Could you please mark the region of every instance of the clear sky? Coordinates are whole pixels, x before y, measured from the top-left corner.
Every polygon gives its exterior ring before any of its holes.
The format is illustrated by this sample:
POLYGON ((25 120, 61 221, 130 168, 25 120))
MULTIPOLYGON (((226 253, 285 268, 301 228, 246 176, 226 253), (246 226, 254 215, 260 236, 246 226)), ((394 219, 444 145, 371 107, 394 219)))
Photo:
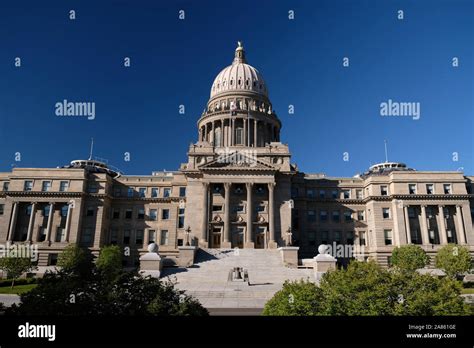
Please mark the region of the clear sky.
POLYGON ((196 123, 208 99, 212 82, 220 70, 231 63, 237 39, 243 41, 248 62, 262 73, 267 83, 273 107, 283 123, 281 140, 289 144, 293 160, 304 172, 323 172, 333 176, 351 176, 384 159, 384 138, 389 143, 389 160, 401 161, 418 170, 456 170, 462 166, 466 174, 474 175, 474 142, 473 138, 474 94, 473 72, 474 0, 393 0, 207 1, 154 1, 150 0, 106 1, 36 1, 0 1, 0 171, 9 171, 13 165, 20 167, 56 167, 88 156, 90 137, 95 139, 95 155, 104 158, 127 174, 149 174, 154 170, 177 170, 186 157, 188 145, 197 140, 196 123), (96 115, 94 121, 83 117, 59 117, 55 115, 55 104, 63 100, 96 102, 96 115), (408 117, 381 117, 379 104, 388 100, 420 103, 421 113, 418 120, 408 117), (123 67, 124 57, 131 57, 131 67, 123 67), (70 9, 76 10, 76 20, 69 20, 70 9), (185 10, 185 20, 178 20, 179 9, 185 10), (459 58, 459 67, 452 67, 453 56, 459 58), (179 114, 179 104, 185 105, 186 114, 179 114), (131 162, 124 161, 124 152, 130 152, 131 162), (295 109, 295 115, 287 114, 290 103, 295 109), (398 10, 404 10, 404 20, 398 20, 398 10), (15 67, 15 57, 21 57, 21 67, 15 67), (349 67, 343 67, 343 57, 349 57, 349 67), (287 18, 290 10, 294 11, 294 21, 287 18), (21 153, 21 161, 15 162, 16 152, 21 153), (344 161, 344 152, 349 153, 349 161, 344 161), (459 161, 453 161, 453 152, 457 153, 459 161))

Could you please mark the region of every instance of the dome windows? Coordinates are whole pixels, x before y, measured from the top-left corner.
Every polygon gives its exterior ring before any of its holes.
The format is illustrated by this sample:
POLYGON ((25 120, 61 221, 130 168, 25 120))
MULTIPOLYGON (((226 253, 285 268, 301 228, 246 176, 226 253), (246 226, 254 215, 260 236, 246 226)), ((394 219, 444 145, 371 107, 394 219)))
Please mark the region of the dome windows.
POLYGON ((238 83, 239 87, 241 85, 242 81, 239 77, 238 83))
POLYGON ((232 87, 233 83, 233 79, 230 80, 230 84, 232 87))

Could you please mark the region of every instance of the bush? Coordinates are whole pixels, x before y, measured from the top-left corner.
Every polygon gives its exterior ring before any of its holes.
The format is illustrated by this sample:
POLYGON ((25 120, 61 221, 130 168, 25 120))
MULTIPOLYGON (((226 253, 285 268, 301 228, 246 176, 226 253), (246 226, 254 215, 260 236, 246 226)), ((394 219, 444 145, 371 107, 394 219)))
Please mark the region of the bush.
MULTIPOLYGON (((15 280, 15 285, 22 285, 33 284, 37 282, 37 278, 27 278, 23 279, 19 279, 15 280)), ((12 280, 13 279, 0 279, 0 287, 11 286, 12 280)))
POLYGON ((416 272, 407 272, 396 269, 390 270, 383 269, 374 262, 364 262, 352 261, 346 270, 341 269, 328 272, 322 278, 319 286, 309 283, 285 283, 284 287, 265 306, 263 315, 321 315, 325 316, 354 315, 370 316, 395 315, 430 316, 437 315, 470 315, 470 309, 460 296, 461 292, 461 286, 459 282, 449 278, 439 278, 428 275, 422 275, 416 272), (295 297, 295 305, 291 306, 288 300, 290 293, 295 297))
POLYGON ((466 272, 470 270, 472 261, 469 252, 468 248, 454 244, 450 244, 441 248, 437 253, 435 261, 436 267, 442 269, 450 278, 455 278, 466 272))
POLYGON ((84 249, 75 244, 70 244, 61 252, 58 258, 57 266, 61 268, 66 272, 71 272, 84 275, 88 273, 91 268, 92 256, 88 249, 84 249))
POLYGON ((111 246, 106 246, 101 249, 99 256, 96 263, 97 269, 105 276, 113 278, 117 276, 121 272, 122 268, 122 254, 120 248, 116 245, 109 245, 111 246))
POLYGON ((420 268, 424 268, 429 262, 429 258, 425 251, 419 246, 411 244, 412 245, 406 245, 395 248, 392 253, 391 261, 393 265, 404 271, 413 272, 420 268))

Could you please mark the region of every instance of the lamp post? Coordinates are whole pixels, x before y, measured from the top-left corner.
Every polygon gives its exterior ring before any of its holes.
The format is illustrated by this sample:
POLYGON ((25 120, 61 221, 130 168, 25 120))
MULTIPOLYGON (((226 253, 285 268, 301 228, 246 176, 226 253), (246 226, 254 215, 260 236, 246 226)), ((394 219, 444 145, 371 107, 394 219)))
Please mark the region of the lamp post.
POLYGON ((291 246, 292 244, 292 231, 291 227, 288 227, 288 229, 286 233, 287 233, 287 246, 291 246))
POLYGON ((189 225, 188 226, 185 230, 186 234, 186 246, 190 246, 189 238, 190 236, 191 229, 189 225))

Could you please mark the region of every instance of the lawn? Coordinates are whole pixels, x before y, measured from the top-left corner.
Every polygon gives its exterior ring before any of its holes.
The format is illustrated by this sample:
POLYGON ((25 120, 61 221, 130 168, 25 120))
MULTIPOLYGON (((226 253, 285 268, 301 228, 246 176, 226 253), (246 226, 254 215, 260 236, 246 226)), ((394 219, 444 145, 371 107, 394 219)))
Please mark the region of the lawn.
POLYGON ((18 285, 11 288, 11 286, 4 286, 0 287, 0 294, 21 294, 27 292, 31 290, 37 286, 37 284, 27 284, 23 285, 18 285))

